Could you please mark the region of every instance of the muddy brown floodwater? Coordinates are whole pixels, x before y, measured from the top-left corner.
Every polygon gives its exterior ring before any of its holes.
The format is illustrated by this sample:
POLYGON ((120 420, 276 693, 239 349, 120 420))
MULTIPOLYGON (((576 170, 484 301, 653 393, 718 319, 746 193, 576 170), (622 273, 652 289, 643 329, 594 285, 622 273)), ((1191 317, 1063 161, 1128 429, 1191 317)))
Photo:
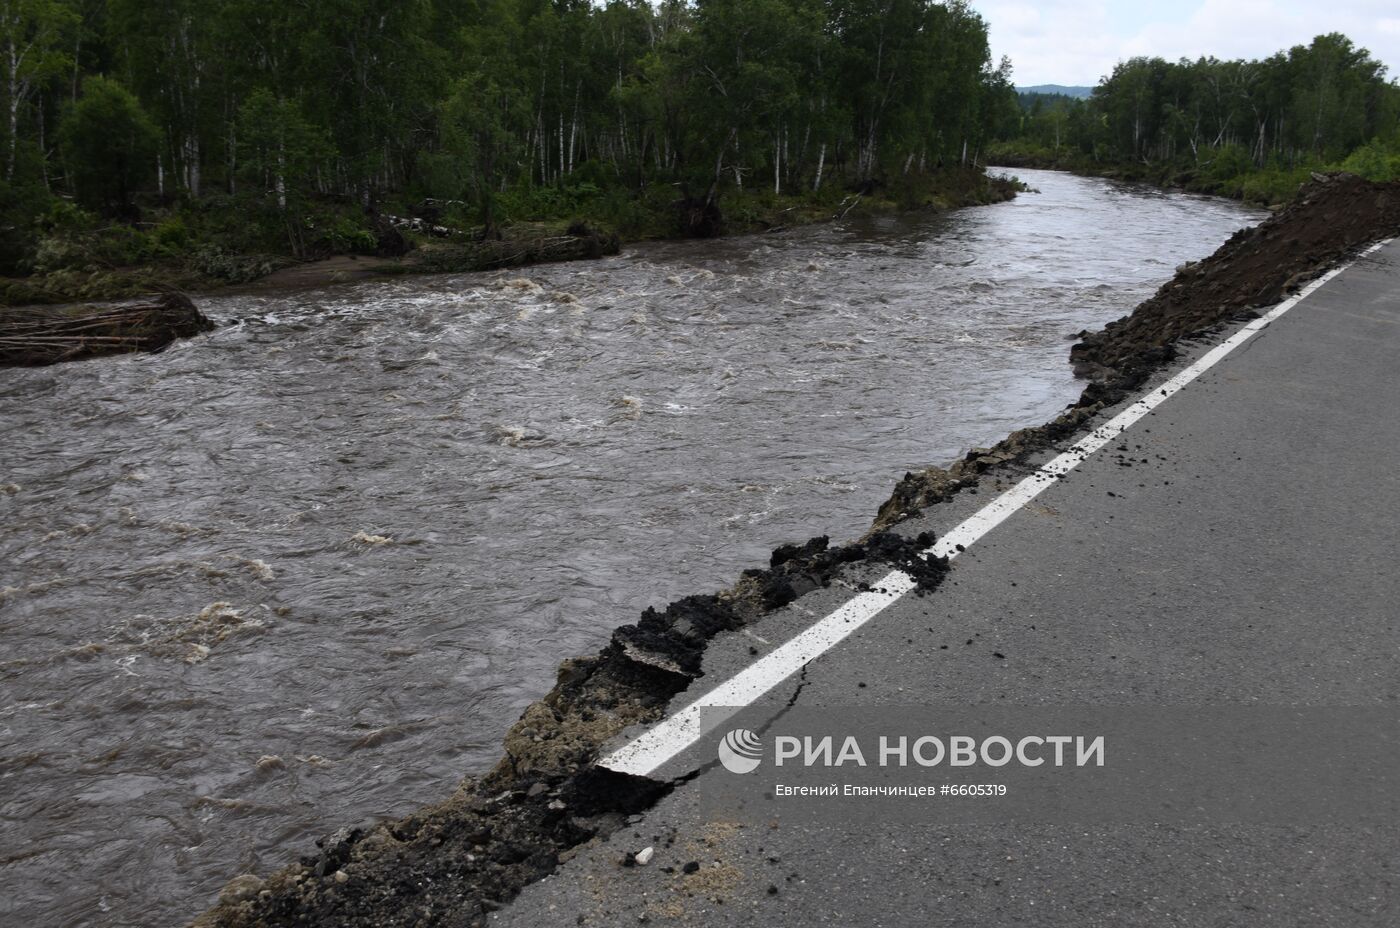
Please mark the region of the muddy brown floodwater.
POLYGON ((1127 312, 1185 261, 1202 257, 1261 214, 1233 203, 1039 171, 1017 172, 1040 191, 1001 205, 934 215, 858 220, 761 237, 635 246, 618 258, 505 273, 446 276, 200 301, 221 329, 163 352, 0 374, 0 875, 0 923, 64 925, 176 925, 202 911, 236 872, 273 870, 337 827, 405 813, 495 762, 500 737, 524 706, 551 686, 560 659, 597 650, 614 627, 682 595, 722 588, 785 540, 861 535, 898 476, 1046 419, 1080 392, 1066 359, 1072 336, 1127 312))

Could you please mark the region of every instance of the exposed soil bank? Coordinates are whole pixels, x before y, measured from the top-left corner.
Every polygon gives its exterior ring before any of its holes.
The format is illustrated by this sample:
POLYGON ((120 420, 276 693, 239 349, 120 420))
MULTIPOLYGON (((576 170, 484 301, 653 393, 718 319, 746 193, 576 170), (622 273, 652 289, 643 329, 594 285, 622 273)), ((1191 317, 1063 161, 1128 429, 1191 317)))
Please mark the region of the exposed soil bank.
POLYGON ((1342 176, 1318 181, 1290 208, 1252 231, 1235 236, 1209 259, 1186 268, 1131 315, 1075 346, 1075 361, 1095 377, 1077 403, 1048 425, 1015 433, 993 449, 977 449, 949 469, 933 468, 906 476, 880 512, 876 531, 860 544, 831 549, 825 537, 775 550, 767 569, 748 571, 734 588, 716 595, 687 597, 616 631, 609 646, 596 656, 564 662, 552 692, 527 709, 505 738, 505 756, 488 775, 465 781, 451 799, 397 822, 339 832, 321 842, 321 850, 263 881, 249 874, 231 881, 216 907, 197 921, 202 926, 483 924, 486 915, 593 839, 607 836, 670 789, 670 784, 622 779, 591 767, 602 744, 631 724, 653 720, 699 675, 706 644, 721 631, 738 628, 830 581, 849 565, 872 559, 911 571, 924 590, 934 589, 947 571, 947 563, 923 561, 916 553, 933 541, 927 534, 911 541, 881 530, 977 481, 982 472, 1075 434, 1100 410, 1123 399, 1174 354, 1172 343, 1251 313, 1309 277, 1325 270, 1365 243, 1400 231, 1400 189, 1342 176))
POLYGON ((177 338, 190 337, 216 328, 183 293, 167 293, 154 302, 134 305, 101 307, 81 306, 58 308, 0 309, 0 366, 41 366, 72 360, 124 353, 161 351, 177 338))
POLYGON ((1077 373, 1092 379, 1078 401, 1052 422, 1039 427, 1017 431, 991 449, 975 449, 948 469, 935 467, 906 475, 879 511, 874 529, 884 530, 932 504, 949 499, 960 488, 974 484, 981 473, 1069 437, 1098 412, 1123 400, 1154 372, 1177 356, 1174 346, 1180 340, 1203 335, 1224 324, 1256 317, 1256 309, 1269 307, 1371 242, 1400 234, 1400 184, 1379 184, 1348 174, 1318 175, 1300 191, 1296 201, 1258 226, 1238 232, 1207 259, 1181 268, 1155 295, 1127 315, 1095 333, 1082 333, 1070 353, 1077 373))
POLYGON ((1145 354, 1261 307, 1273 306, 1301 283, 1330 268, 1359 247, 1400 231, 1400 185, 1374 183, 1350 174, 1318 175, 1304 188, 1290 205, 1258 226, 1237 233, 1209 258, 1184 268, 1155 295, 1130 316, 1109 324, 1100 333, 1086 334, 1070 353, 1078 373, 1104 378, 1132 366, 1145 354))
POLYGON ((592 766, 603 744, 627 726, 660 718, 671 699, 701 674, 700 661, 709 640, 722 631, 741 627, 807 592, 829 584, 846 565, 875 559, 912 571, 922 591, 935 588, 948 570, 946 561, 927 561, 918 554, 935 540, 927 534, 911 540, 887 532, 855 545, 832 548, 825 536, 775 550, 768 569, 747 571, 735 587, 720 594, 686 597, 660 612, 648 609, 636 624, 617 629, 609 646, 594 657, 565 661, 552 691, 527 709, 505 738, 505 757, 485 777, 465 780, 450 800, 390 824, 344 829, 318 843, 321 850, 263 881, 247 874, 228 883, 217 906, 195 922, 202 926, 284 926, 476 925, 526 885, 546 875, 583 843, 612 833, 671 789, 670 784, 618 775, 592 766))

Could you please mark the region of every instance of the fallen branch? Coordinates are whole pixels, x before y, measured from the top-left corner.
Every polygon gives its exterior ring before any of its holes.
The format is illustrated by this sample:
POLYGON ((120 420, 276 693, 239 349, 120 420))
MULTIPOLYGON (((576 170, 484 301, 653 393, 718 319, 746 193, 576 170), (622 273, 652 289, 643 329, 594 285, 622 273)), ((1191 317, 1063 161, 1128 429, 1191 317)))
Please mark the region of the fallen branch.
POLYGON ((857 205, 862 195, 858 193, 847 197, 842 202, 842 207, 832 219, 838 221, 845 217, 849 211, 857 205))

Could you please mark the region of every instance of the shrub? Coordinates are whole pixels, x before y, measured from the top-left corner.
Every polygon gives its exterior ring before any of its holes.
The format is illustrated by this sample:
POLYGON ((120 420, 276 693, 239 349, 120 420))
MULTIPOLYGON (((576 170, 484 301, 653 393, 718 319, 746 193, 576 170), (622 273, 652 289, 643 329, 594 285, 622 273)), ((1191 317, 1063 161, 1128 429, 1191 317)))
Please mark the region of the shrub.
POLYGON ((1371 180, 1382 182, 1400 180, 1400 150, 1377 139, 1373 140, 1357 149, 1341 163, 1341 168, 1371 180))
POLYGON ((86 82, 83 96, 67 110, 59 126, 59 140, 71 183, 80 202, 92 209, 117 215, 126 215, 132 211, 133 196, 153 173, 159 135, 158 130, 132 94, 115 81, 102 77, 89 77, 86 82))

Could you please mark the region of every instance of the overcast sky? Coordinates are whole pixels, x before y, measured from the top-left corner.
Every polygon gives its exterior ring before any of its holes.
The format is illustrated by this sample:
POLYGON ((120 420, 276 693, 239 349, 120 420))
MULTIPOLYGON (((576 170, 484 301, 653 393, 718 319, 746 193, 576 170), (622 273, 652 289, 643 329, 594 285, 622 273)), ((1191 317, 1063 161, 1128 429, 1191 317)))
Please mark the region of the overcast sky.
POLYGON ((973 0, 972 4, 988 22, 994 62, 1008 54, 1013 61, 1015 83, 1022 86, 1039 84, 1094 85, 1120 60, 1141 55, 1177 60, 1181 57, 1256 58, 1309 41, 1317 34, 1341 31, 1389 67, 1389 78, 1400 78, 1400 0, 1149 0, 1130 2, 1099 0, 973 0))

